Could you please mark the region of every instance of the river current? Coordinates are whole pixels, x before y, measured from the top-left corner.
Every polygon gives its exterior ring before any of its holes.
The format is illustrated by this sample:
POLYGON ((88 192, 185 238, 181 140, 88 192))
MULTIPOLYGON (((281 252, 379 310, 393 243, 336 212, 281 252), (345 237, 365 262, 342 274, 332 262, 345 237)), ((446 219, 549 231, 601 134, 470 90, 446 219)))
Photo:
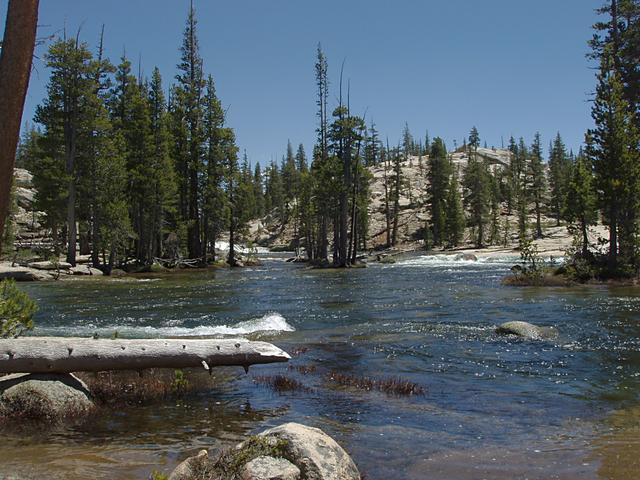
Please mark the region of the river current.
POLYGON ((5 431, 0 449, 0 478, 147 478, 152 469, 169 472, 179 461, 203 448, 223 448, 265 428, 292 421, 322 428, 346 448, 368 480, 396 479, 640 479, 640 287, 514 288, 500 285, 516 258, 481 259, 477 262, 457 260, 455 256, 411 256, 394 264, 342 271, 308 269, 273 254, 259 268, 195 271, 167 275, 21 284, 40 304, 34 335, 88 336, 155 337, 239 335, 271 342, 294 354, 290 366, 315 366, 315 371, 296 371, 283 364, 252 367, 248 375, 240 368, 219 369, 206 387, 182 398, 102 412, 90 422, 56 429, 46 434, 5 431), (424 387, 422 395, 404 396, 337 385, 327 378, 334 370, 348 376, 400 377, 424 387), (548 341, 527 341, 495 335, 495 326, 514 319, 557 328, 559 337, 548 341), (306 387, 293 391, 273 391, 260 378, 286 374, 306 387))

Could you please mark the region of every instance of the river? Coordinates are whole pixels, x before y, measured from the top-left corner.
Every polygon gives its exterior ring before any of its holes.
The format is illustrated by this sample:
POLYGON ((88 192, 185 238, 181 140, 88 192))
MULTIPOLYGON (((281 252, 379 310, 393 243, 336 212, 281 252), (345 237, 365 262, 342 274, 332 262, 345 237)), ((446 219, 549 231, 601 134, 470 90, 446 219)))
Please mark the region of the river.
POLYGON ((20 284, 40 304, 34 335, 62 335, 143 337, 239 335, 271 342, 293 353, 292 366, 315 366, 315 372, 305 374, 289 369, 286 364, 254 366, 247 375, 241 368, 220 369, 206 387, 186 397, 104 412, 89 422, 54 429, 47 433, 4 431, 0 455, 0 476, 24 478, 109 479, 147 478, 152 469, 169 472, 179 461, 203 448, 220 448, 234 444, 247 435, 291 420, 322 428, 346 448, 368 480, 397 479, 637 479, 640 468, 640 293, 639 287, 521 288, 503 287, 500 282, 515 258, 460 262, 453 256, 412 256, 393 264, 344 271, 310 270, 272 255, 258 268, 194 271, 170 275, 20 284), (425 388, 423 395, 402 396, 335 385, 326 376, 332 370, 353 376, 402 377, 425 388), (496 325, 514 319, 557 328, 559 337, 550 341, 524 341, 495 335, 496 325), (261 376, 285 374, 304 384, 304 390, 276 392, 257 381, 261 376))

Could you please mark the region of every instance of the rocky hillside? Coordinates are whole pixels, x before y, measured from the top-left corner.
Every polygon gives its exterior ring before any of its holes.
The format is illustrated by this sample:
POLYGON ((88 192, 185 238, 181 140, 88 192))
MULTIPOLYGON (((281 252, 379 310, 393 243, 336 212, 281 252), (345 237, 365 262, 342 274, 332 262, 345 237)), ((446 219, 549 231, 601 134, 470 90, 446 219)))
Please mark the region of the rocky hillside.
POLYGON ((15 188, 16 208, 12 216, 14 227, 15 243, 18 248, 35 248, 50 247, 50 239, 47 238, 41 223, 43 215, 42 212, 34 211, 34 201, 36 193, 32 183, 33 175, 27 170, 19 168, 14 170, 15 188))
MULTIPOLYGON (((407 246, 421 246, 424 228, 428 219, 425 206, 425 197, 428 184, 426 178, 428 157, 411 156, 401 164, 402 170, 401 175, 404 183, 399 203, 400 211, 398 235, 400 244, 407 246)), ((369 168, 373 178, 370 190, 368 245, 372 248, 380 247, 386 244, 385 188, 385 170, 383 165, 369 168)), ((261 245, 283 247, 292 245, 294 234, 294 226, 290 224, 282 224, 270 215, 262 219, 252 222, 250 226, 250 238, 261 245)), ((502 168, 509 164, 510 151, 479 148, 478 154, 488 160, 491 165, 502 168)), ((462 171, 466 165, 468 160, 467 154, 463 152, 452 153, 452 162, 462 171)), ((392 175, 388 170, 386 176, 392 175)))
MULTIPOLYGON (((422 248, 423 231, 428 219, 425 206, 427 162, 427 157, 412 156, 402 163, 403 188, 401 192, 398 237, 401 249, 422 248)), ((33 210, 33 201, 36 193, 32 183, 32 175, 25 169, 15 169, 17 210, 14 216, 16 243, 17 248, 35 248, 50 247, 50 240, 46 235, 41 225, 42 213, 33 210)), ((385 173, 383 165, 369 168, 373 178, 370 188, 371 194, 369 209, 369 229, 367 243, 370 248, 383 247, 386 243, 385 192, 385 173)), ((249 234, 247 240, 264 247, 289 249, 293 248, 296 226, 291 222, 281 223, 273 214, 253 221, 249 224, 249 234)), ((538 241, 540 251, 555 255, 559 254, 571 245, 571 237, 564 226, 558 227, 553 219, 543 217, 544 238, 538 241)), ((505 168, 509 162, 510 152, 506 150, 479 148, 477 153, 496 168, 505 168)), ((501 221, 508 221, 510 225, 510 233, 501 249, 512 249, 518 245, 517 230, 517 220, 514 216, 508 217, 504 211, 501 221)), ((467 153, 459 151, 452 154, 452 162, 463 171, 468 161, 467 153)), ((606 230, 601 226, 594 229, 593 240, 606 235, 606 230)), ((471 248, 471 234, 467 232, 464 248, 471 248)), ((530 224, 535 223, 535 218, 530 216, 530 224)))

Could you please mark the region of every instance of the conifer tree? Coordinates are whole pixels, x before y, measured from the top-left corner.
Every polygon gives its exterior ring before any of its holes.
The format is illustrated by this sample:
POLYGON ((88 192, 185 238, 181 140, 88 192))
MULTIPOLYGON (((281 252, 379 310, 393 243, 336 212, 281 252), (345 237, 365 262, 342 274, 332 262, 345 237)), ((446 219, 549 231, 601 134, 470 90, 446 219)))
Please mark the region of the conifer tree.
POLYGON ((298 187, 298 171, 296 167, 296 161, 291 142, 288 140, 286 152, 286 155, 283 159, 282 168, 281 168, 285 199, 287 203, 296 196, 298 187))
POLYGON ((428 162, 429 166, 428 175, 427 203, 431 220, 430 223, 430 237, 433 246, 442 246, 448 238, 446 231, 448 208, 447 202, 448 198, 448 191, 450 187, 450 177, 452 173, 452 168, 451 163, 447 155, 446 147, 442 138, 436 137, 432 144, 428 162))
POLYGON ((44 187, 45 191, 41 198, 40 206, 45 207, 49 225, 54 229, 53 237, 57 237, 61 224, 60 220, 65 214, 59 210, 61 198, 66 206, 66 227, 67 262, 75 266, 77 249, 77 221, 76 208, 78 200, 77 196, 78 142, 80 136, 87 133, 83 105, 86 98, 92 95, 94 87, 91 62, 92 56, 86 45, 77 39, 64 39, 53 41, 46 55, 47 66, 52 70, 47 89, 47 96, 43 104, 36 109, 36 121, 44 126, 43 153, 47 158, 41 168, 34 172, 34 184, 44 187))
POLYGON ((264 185, 261 167, 260 163, 256 163, 254 169, 253 180, 253 184, 255 203, 255 213, 256 217, 260 218, 264 216, 265 212, 264 185))
POLYGON ((211 253, 212 261, 216 260, 215 244, 219 236, 227 226, 228 221, 226 211, 228 198, 224 190, 225 169, 224 120, 224 113, 221 103, 216 95, 213 78, 210 74, 207 78, 203 109, 204 113, 203 119, 204 159, 206 166, 206 174, 204 179, 203 196, 203 228, 204 232, 203 245, 203 251, 206 263, 211 253))
POLYGON ((243 228, 243 224, 244 218, 241 211, 240 174, 237 155, 238 150, 235 144, 235 136, 233 130, 226 128, 221 131, 221 143, 225 161, 225 176, 227 199, 229 207, 228 209, 229 217, 229 251, 227 261, 230 267, 234 267, 238 266, 238 261, 236 257, 235 248, 237 235, 243 228))
POLYGON ((465 218, 460 191, 460 187, 458 179, 458 172, 457 168, 452 168, 452 172, 448 188, 446 202, 446 213, 445 234, 447 243, 449 247, 457 247, 463 241, 465 226, 465 218))
POLYGON ((518 226, 519 237, 521 241, 525 239, 527 235, 528 224, 527 217, 528 213, 530 188, 531 183, 530 178, 530 168, 528 168, 529 153, 523 138, 521 136, 516 153, 519 173, 516 179, 518 226))
POLYGON ((150 255, 160 258, 163 254, 163 244, 165 233, 175 231, 177 214, 175 197, 177 192, 174 166, 170 153, 170 145, 172 141, 170 134, 170 121, 167 110, 167 105, 163 90, 161 74, 156 66, 152 74, 148 95, 150 122, 151 147, 150 186, 152 197, 150 235, 151 242, 150 255))
POLYGON ((39 156, 39 149, 38 145, 43 134, 32 124, 28 124, 21 136, 16 153, 16 162, 15 164, 16 168, 29 168, 28 165, 33 165, 37 160, 39 156))
POLYGON ((637 260, 637 225, 639 213, 640 185, 640 159, 638 153, 638 133, 633 122, 628 103, 625 100, 623 86, 610 56, 604 56, 601 60, 601 66, 592 113, 596 127, 588 133, 594 139, 591 151, 604 221, 609 229, 609 266, 612 271, 618 269, 620 256, 626 264, 634 264, 637 260))
POLYGON ((330 182, 326 182, 332 177, 330 173, 332 169, 329 161, 328 142, 328 84, 328 61, 319 43, 316 54, 315 73, 317 90, 318 94, 316 103, 318 107, 317 149, 315 153, 312 168, 315 173, 317 180, 314 184, 317 190, 314 194, 316 201, 315 211, 318 215, 317 224, 318 224, 316 246, 315 259, 322 262, 328 261, 328 224, 331 205, 327 195, 330 190, 330 182))
POLYGON ((295 164, 298 171, 298 175, 302 175, 303 173, 307 172, 309 168, 305 151, 303 143, 300 143, 297 150, 295 158, 295 164))
POLYGON ((542 227, 541 223, 542 207, 544 200, 544 193, 546 189, 546 185, 542 153, 541 138, 539 133, 536 133, 531 147, 529 164, 530 190, 529 195, 535 206, 536 223, 535 238, 542 238, 542 227))
MULTIPOLYGON (((580 154, 578 157, 572 169, 572 173, 567 192, 567 203, 564 215, 569 222, 577 222, 581 237, 582 246, 581 251, 582 258, 587 258, 589 250, 588 228, 597 221, 597 199, 594 182, 592 165, 590 160, 587 156, 580 154)), ((593 147, 591 138, 587 135, 587 152, 591 152, 593 147)))
POLYGON ((203 68, 203 62, 199 52, 199 43, 196 30, 197 24, 193 4, 191 4, 182 42, 180 62, 177 66, 179 72, 176 78, 178 83, 176 87, 176 101, 180 104, 183 116, 184 128, 186 135, 186 151, 185 158, 181 160, 187 163, 178 169, 178 174, 187 175, 183 180, 186 191, 181 192, 187 197, 182 201, 186 204, 187 244, 189 258, 202 258, 200 207, 201 200, 200 179, 204 169, 202 160, 203 138, 203 94, 205 83, 203 68))
POLYGON ((397 241, 400 213, 400 199, 403 181, 402 172, 402 157, 400 147, 396 147, 390 154, 390 158, 392 166, 392 170, 390 190, 390 197, 393 204, 391 218, 392 216, 393 221, 391 233, 391 246, 395 246, 397 241))
POLYGON ((469 221, 469 226, 475 231, 475 244, 478 249, 484 247, 485 233, 485 228, 489 211, 490 199, 490 178, 487 164, 485 160, 478 158, 477 149, 479 145, 480 139, 477 129, 474 127, 471 132, 469 138, 469 160, 465 171, 463 180, 464 194, 464 203, 470 212, 469 221))
POLYGON ((566 194, 569 180, 570 162, 564 143, 559 132, 555 138, 550 148, 549 167, 550 201, 551 210, 556 220, 558 226, 562 218, 562 213, 566 207, 566 194))
POLYGON ((380 142, 375 124, 372 122, 366 134, 365 141, 364 164, 368 167, 375 166, 379 164, 380 150, 380 142))

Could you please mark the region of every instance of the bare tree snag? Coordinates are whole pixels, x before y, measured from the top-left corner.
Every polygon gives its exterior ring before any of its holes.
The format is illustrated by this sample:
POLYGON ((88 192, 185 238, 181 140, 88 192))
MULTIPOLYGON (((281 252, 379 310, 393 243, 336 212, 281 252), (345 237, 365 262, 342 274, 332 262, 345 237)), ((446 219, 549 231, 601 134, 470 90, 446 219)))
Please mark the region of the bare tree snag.
POLYGON ((4 225, 9 212, 10 194, 17 147, 25 99, 28 87, 36 38, 36 34, 39 0, 9 0, 4 35, 0 57, 0 235, 4 230, 4 225))
POLYGON ((136 370, 152 368, 185 368, 192 367, 208 369, 219 366, 242 366, 247 370, 250 365, 289 361, 290 357, 286 352, 270 343, 235 339, 100 339, 49 337, 24 337, 15 339, 0 339, 0 373, 65 373, 85 371, 136 370))

